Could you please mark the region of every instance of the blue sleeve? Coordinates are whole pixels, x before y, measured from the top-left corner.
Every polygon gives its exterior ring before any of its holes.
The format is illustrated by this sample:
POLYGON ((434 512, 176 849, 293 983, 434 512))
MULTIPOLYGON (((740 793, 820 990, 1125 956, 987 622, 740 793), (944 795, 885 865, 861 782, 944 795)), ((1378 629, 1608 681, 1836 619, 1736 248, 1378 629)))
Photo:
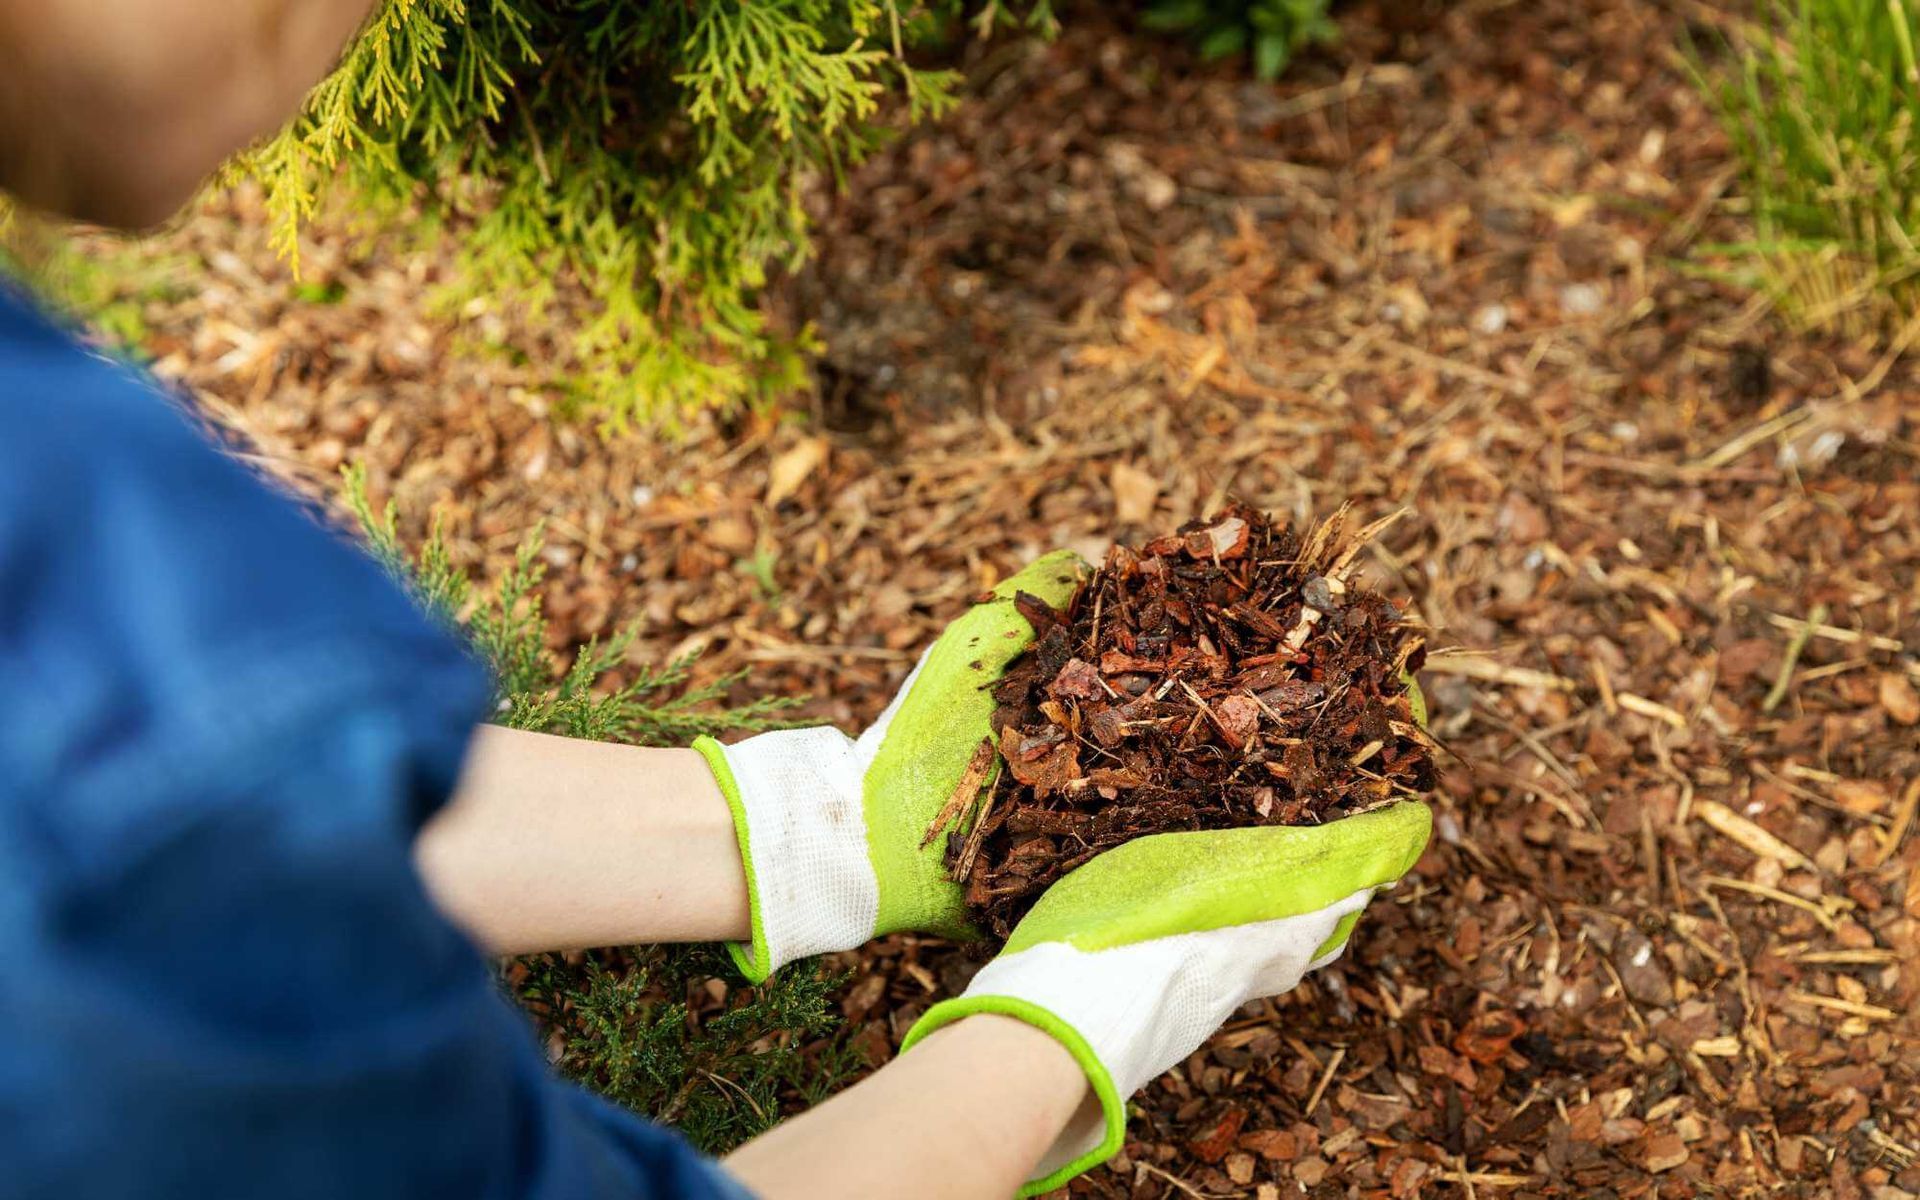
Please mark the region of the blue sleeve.
POLYGON ((147 385, 87 354, 0 292, 0 1171, 7 1196, 54 1198, 271 1196, 278 1200, 729 1198, 745 1193, 677 1138, 553 1078, 522 1016, 498 993, 484 958, 432 907, 410 864, 412 834, 451 790, 470 727, 485 712, 487 681, 454 637, 423 616, 364 557, 205 444, 147 385))

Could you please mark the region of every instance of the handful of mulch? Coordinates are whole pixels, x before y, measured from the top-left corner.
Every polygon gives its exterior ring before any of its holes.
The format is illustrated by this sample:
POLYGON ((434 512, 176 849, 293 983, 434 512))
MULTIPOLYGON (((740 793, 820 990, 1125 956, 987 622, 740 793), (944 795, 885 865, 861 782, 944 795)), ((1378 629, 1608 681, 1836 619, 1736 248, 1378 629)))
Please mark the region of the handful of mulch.
POLYGON ((1247 826, 1317 824, 1403 798, 1421 799, 1433 782, 1432 741, 1416 722, 1405 678, 1423 662, 1424 643, 1390 602, 1350 581, 1357 554, 1394 516, 1347 534, 1345 508, 1301 538, 1253 509, 1239 505, 1137 547, 1116 546, 1062 612, 1023 592, 1015 603, 1035 632, 1035 642, 995 686, 994 742, 983 742, 958 790, 927 832, 927 843, 945 833, 947 863, 977 921, 1001 941, 1051 883, 1104 850, 1149 833, 1247 826), (996 755, 1005 765, 981 798, 996 755))

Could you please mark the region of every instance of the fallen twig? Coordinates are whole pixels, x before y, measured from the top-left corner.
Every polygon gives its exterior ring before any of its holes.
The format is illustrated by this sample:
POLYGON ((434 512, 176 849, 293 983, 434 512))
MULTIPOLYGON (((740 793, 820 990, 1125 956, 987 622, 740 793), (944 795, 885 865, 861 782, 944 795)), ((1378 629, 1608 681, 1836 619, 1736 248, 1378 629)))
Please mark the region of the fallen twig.
POLYGON ((1574 680, 1552 673, 1504 664, 1482 657, 1461 654, 1437 655, 1429 658, 1423 670, 1430 674, 1476 679, 1516 686, 1567 692, 1577 690, 1574 680))
POLYGON ((1764 714, 1771 714, 1789 692, 1795 667, 1813 633, 1814 628, 1825 621, 1829 613, 1828 607, 1822 603, 1815 605, 1807 619, 1795 633, 1788 646, 1776 678, 1761 707, 1764 714))
POLYGON ((1916 775, 1910 782, 1902 798, 1892 825, 1885 833, 1874 862, 1875 867, 1883 865, 1891 859, 1914 821, 1916 809, 1920 809, 1920 775, 1916 775))
POLYGON ((1734 812, 1721 803, 1710 800, 1696 800, 1693 811, 1705 823, 1757 856, 1773 859, 1790 868, 1814 870, 1815 866, 1805 855, 1748 819, 1734 812))

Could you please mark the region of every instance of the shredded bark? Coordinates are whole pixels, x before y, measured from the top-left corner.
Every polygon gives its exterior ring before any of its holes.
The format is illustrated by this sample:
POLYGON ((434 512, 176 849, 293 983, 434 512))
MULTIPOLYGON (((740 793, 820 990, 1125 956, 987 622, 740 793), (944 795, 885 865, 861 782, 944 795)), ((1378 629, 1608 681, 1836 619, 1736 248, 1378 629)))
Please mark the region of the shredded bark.
MULTIPOLYGON (((1426 791, 1434 780, 1430 741, 1415 723, 1402 672, 1420 667, 1424 642, 1389 601, 1351 582, 1355 554, 1393 518, 1348 533, 1345 509, 1301 538, 1250 507, 1239 505, 1138 546, 1117 546, 1062 612, 1023 592, 1015 604, 1033 628, 1036 641, 996 685, 993 727, 1004 766, 970 826, 947 829, 949 867, 986 930, 1001 940, 1051 883, 1104 849, 1153 833, 1260 825, 1313 825, 1426 791)), ((950 803, 935 830, 954 822, 966 806, 950 803)))

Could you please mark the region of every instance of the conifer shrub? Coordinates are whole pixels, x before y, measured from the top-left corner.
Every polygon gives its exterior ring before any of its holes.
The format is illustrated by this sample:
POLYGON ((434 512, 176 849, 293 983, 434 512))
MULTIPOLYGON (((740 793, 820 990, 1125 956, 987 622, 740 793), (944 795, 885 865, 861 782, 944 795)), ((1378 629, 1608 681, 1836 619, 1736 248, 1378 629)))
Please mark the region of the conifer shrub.
MULTIPOLYGON (((287 131, 236 160, 229 175, 263 184, 279 251, 297 259, 299 230, 337 179, 361 204, 423 205, 428 227, 448 218, 460 226, 461 269, 443 297, 450 309, 496 296, 536 310, 564 296, 574 360, 565 373, 576 405, 611 426, 672 424, 692 409, 751 406, 801 389, 815 340, 809 329, 771 329, 756 301, 770 269, 801 263, 809 253, 805 192, 818 179, 836 183, 895 128, 946 112, 956 100, 958 72, 922 65, 923 51, 1004 28, 1048 34, 1056 22, 1051 0, 720 0, 384 0, 376 17, 287 131)), ((1247 52, 1261 76, 1276 74, 1303 44, 1329 35, 1325 0, 1150 0, 1147 23, 1188 34, 1209 57, 1247 52)))
POLYGON ((337 175, 360 200, 414 202, 462 222, 462 271, 448 301, 500 294, 537 307, 554 299, 557 281, 577 282, 586 299, 572 309, 580 400, 610 424, 667 421, 698 407, 745 405, 793 390, 803 381, 807 330, 769 330, 754 301, 771 265, 796 263, 808 253, 804 189, 821 174, 835 179, 879 144, 888 126, 945 112, 955 100, 956 72, 916 66, 909 52, 919 44, 1010 23, 1046 28, 1052 18, 1044 0, 755 0, 385 0, 373 21, 287 131, 238 159, 229 173, 264 185, 279 250, 297 257, 297 233, 337 175))
MULTIPOLYGON (((679 1129, 704 1151, 721 1154, 777 1122, 786 1099, 810 1104, 851 1079, 858 1067, 831 996, 839 980, 798 963, 758 987, 744 987, 719 948, 708 946, 640 946, 585 955, 533 955, 505 964, 502 980, 558 1047, 560 1070, 622 1105, 679 1129), (716 979, 729 984, 718 1008, 689 1004, 716 979)), ((392 507, 377 512, 368 501, 363 473, 349 468, 344 492, 374 555, 428 610, 463 633, 494 673, 496 724, 554 734, 642 745, 684 745, 697 735, 779 728, 792 700, 769 698, 730 708, 723 699, 737 675, 690 687, 691 659, 682 659, 614 684, 608 676, 623 669, 632 632, 581 649, 565 669, 551 661, 538 595, 542 574, 537 531, 523 543, 509 572, 484 596, 452 561, 437 527, 415 555, 401 545, 392 507)))
MULTIPOLYGON (((370 214, 367 227, 403 227, 423 240, 453 238, 457 267, 437 290, 444 312, 499 306, 566 332, 542 345, 565 409, 596 416, 606 428, 674 426, 692 410, 752 407, 804 389, 817 340, 809 328, 772 328, 757 302, 771 271, 803 263, 809 252, 806 194, 822 180, 831 187, 897 129, 946 112, 957 101, 958 72, 926 64, 963 39, 1006 30, 1045 36, 1057 27, 1052 0, 694 0, 382 0, 374 17, 287 129, 229 163, 224 181, 257 180, 266 197, 275 249, 298 265, 300 232, 330 195, 370 214)), ((1142 25, 1187 37, 1207 59, 1245 55, 1262 79, 1276 75, 1302 47, 1332 36, 1325 0, 1139 0, 1142 25)), ((52 301, 130 341, 126 313, 48 262, 29 242, 46 240, 46 228, 21 222, 0 195, 0 270, 26 278, 52 301)))

